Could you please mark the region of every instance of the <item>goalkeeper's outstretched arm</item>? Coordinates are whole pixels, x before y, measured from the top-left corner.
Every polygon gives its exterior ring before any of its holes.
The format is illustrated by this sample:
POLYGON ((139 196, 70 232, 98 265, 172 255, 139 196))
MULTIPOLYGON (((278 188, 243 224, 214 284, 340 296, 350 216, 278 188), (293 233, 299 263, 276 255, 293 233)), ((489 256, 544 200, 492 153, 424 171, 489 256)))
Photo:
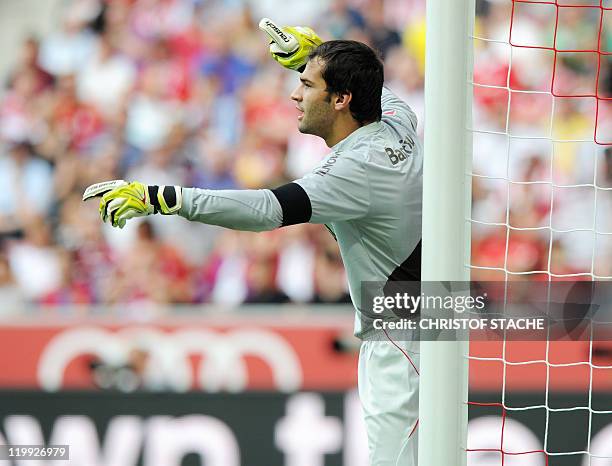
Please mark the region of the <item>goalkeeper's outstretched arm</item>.
POLYGON ((182 188, 183 202, 178 214, 186 219, 237 230, 250 231, 266 231, 280 227, 283 223, 283 213, 282 208, 277 198, 271 190, 264 189, 256 190, 211 190, 192 188, 182 188))
POLYGON ((148 185, 138 182, 127 183, 123 179, 91 185, 84 193, 83 200, 101 196, 99 210, 102 220, 122 229, 130 218, 158 213, 164 215, 177 214, 189 220, 245 231, 268 231, 279 227, 303 223, 326 223, 360 218, 366 216, 371 205, 368 176, 359 156, 346 152, 341 155, 329 155, 334 159, 320 169, 325 171, 325 177, 316 172, 274 189, 244 190, 216 190, 148 185))
POLYGON ((264 231, 274 229, 284 225, 283 207, 277 196, 282 197, 283 188, 279 188, 279 195, 268 189, 252 190, 212 190, 174 186, 165 186, 147 185, 137 181, 129 183, 122 180, 116 180, 95 184, 88 187, 83 196, 84 201, 101 196, 99 211, 102 220, 122 229, 129 219, 158 213, 164 215, 177 214, 189 220, 226 227, 231 229, 249 231, 264 231))
POLYGON ((148 185, 138 182, 128 183, 122 180, 115 180, 91 185, 83 195, 83 201, 96 197, 101 197, 99 211, 102 221, 110 223, 113 227, 123 228, 129 219, 158 213, 164 215, 176 214, 193 221, 244 231, 268 231, 279 227, 312 221, 312 203, 304 188, 296 182, 289 183, 273 190, 266 189, 252 190, 212 190, 174 186, 164 186, 148 185))

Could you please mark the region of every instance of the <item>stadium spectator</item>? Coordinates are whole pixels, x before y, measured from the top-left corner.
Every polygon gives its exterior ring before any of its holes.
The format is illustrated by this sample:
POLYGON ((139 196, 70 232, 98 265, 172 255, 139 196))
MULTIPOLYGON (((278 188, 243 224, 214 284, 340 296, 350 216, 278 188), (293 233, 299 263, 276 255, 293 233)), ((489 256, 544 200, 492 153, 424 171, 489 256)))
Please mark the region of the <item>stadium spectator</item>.
POLYGON ((3 232, 21 230, 30 219, 35 216, 40 216, 44 217, 50 214, 53 189, 53 172, 49 163, 35 156, 31 144, 24 142, 5 147, 9 153, 0 157, 0 183, 5 188, 0 198, 0 225, 3 232))
POLYGON ((2 305, 0 309, 0 317, 5 317, 18 315, 23 312, 24 300, 25 298, 21 290, 17 284, 13 275, 9 261, 5 253, 1 251, 0 256, 0 301, 2 305))
POLYGON ((23 238, 11 242, 8 247, 8 260, 16 282, 24 296, 32 302, 37 303, 46 295, 61 287, 62 283, 62 277, 61 250, 54 243, 50 227, 42 217, 32 217, 23 225, 24 231, 23 238))

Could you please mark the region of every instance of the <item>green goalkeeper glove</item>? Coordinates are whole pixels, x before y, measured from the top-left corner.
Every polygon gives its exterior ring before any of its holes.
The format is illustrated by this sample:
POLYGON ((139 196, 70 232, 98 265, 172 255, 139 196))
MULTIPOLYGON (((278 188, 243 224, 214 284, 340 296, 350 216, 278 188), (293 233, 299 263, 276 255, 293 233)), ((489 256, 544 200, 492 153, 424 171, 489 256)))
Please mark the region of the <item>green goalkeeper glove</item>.
POLYGON ((315 48, 323 43, 322 39, 309 27, 286 27, 280 28, 268 18, 264 18, 259 22, 259 27, 270 36, 271 40, 270 45, 270 51, 272 58, 286 68, 298 71, 303 71, 311 51, 315 48))
POLYGON ((180 186, 162 186, 148 185, 138 182, 129 183, 123 180, 115 180, 92 185, 87 188, 83 196, 83 201, 96 197, 101 197, 99 210, 103 223, 109 219, 113 227, 123 228, 128 219, 159 213, 166 215, 175 214, 180 210, 182 203, 182 191, 180 186))

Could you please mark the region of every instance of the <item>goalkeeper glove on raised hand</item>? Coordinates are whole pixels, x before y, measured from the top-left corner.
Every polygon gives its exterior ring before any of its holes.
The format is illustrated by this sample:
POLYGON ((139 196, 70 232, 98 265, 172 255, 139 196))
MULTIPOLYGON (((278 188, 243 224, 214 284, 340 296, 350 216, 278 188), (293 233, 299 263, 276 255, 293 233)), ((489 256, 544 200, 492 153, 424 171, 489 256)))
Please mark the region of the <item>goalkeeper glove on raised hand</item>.
POLYGON ((100 215, 105 223, 108 219, 113 227, 123 228, 127 220, 131 218, 145 216, 157 213, 165 215, 175 214, 180 210, 182 203, 182 191, 180 186, 164 186, 148 185, 138 182, 129 183, 123 180, 114 180, 91 185, 87 188, 83 196, 83 201, 96 197, 101 197, 99 209, 100 215))
POLYGON ((308 60, 308 56, 312 50, 323 43, 322 39, 310 28, 301 26, 280 28, 274 22, 267 18, 263 18, 259 23, 259 27, 270 36, 271 40, 270 45, 270 51, 272 58, 282 65, 283 67, 301 72, 304 68, 308 60))

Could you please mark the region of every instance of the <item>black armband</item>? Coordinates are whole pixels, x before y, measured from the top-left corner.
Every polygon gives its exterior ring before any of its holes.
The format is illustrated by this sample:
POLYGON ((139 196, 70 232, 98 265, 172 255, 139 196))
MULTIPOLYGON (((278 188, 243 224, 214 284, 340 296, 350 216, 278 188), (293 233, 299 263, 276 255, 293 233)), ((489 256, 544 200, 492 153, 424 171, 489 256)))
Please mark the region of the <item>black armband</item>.
POLYGON ((310 200, 304 189, 298 183, 289 183, 272 190, 281 206, 283 214, 283 221, 281 226, 286 226, 309 222, 312 215, 312 208, 310 200))

